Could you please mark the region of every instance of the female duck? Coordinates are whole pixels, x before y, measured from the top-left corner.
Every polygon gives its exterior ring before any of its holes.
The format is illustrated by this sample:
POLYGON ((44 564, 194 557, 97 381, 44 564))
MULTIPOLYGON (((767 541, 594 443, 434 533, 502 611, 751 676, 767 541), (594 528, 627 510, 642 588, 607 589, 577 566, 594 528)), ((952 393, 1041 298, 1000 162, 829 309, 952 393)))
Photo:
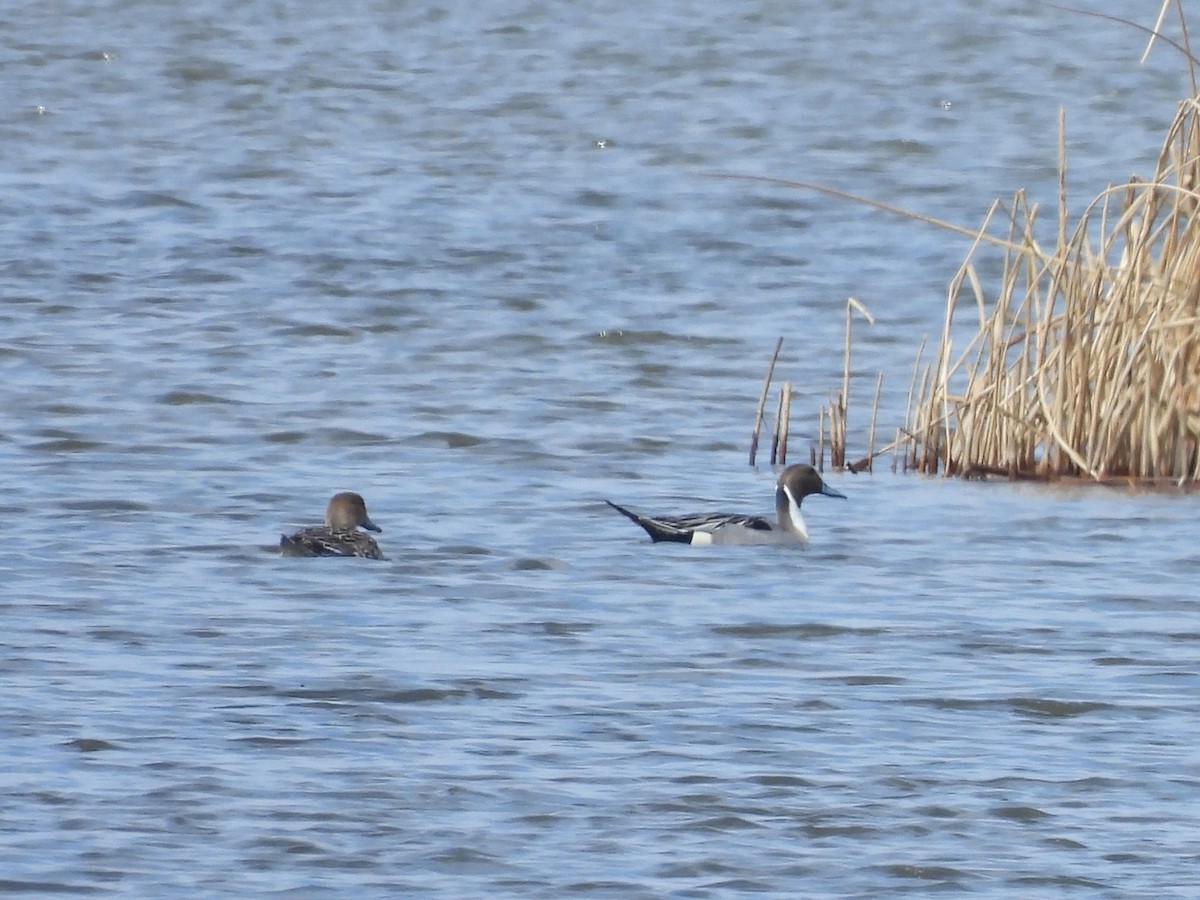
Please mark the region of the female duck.
POLYGON ((367 513, 365 502, 359 494, 351 492, 343 492, 334 495, 327 506, 324 525, 307 527, 290 536, 281 536, 280 546, 282 555, 307 557, 322 556, 353 556, 377 559, 384 558, 374 538, 357 529, 361 528, 380 533, 381 528, 372 522, 367 513))
POLYGON ((825 484, 817 471, 811 465, 795 464, 784 469, 777 482, 775 497, 777 524, 773 524, 764 517, 738 514, 708 513, 680 516, 646 516, 635 513, 609 501, 605 502, 641 526, 655 542, 671 541, 695 544, 726 544, 781 543, 807 540, 808 534, 800 509, 803 498, 814 493, 845 499, 845 495, 825 484))

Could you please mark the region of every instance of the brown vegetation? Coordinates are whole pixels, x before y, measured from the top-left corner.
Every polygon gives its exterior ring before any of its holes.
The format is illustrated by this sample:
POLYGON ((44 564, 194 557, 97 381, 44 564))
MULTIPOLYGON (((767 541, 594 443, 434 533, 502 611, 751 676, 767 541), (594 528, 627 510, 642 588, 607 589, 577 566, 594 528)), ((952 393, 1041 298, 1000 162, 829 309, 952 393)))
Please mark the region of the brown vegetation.
MULTIPOLYGON (((1150 178, 1107 188, 1072 222, 1066 203, 1065 124, 1059 115, 1059 194, 1054 244, 1045 246, 1037 237, 1039 210, 1021 191, 1008 206, 996 202, 976 232, 823 186, 769 178, 753 179, 819 191, 901 214, 973 238, 970 250, 950 284, 942 329, 931 362, 924 362, 924 341, 914 365, 905 426, 881 453, 896 452, 896 464, 922 472, 967 476, 998 474, 1013 478, 1115 480, 1192 484, 1200 481, 1200 94, 1196 88, 1197 59, 1190 52, 1183 12, 1178 10, 1182 44, 1159 32, 1171 3, 1165 0, 1153 29, 1112 16, 1084 12, 1133 26, 1174 47, 1187 58, 1193 98, 1181 103, 1150 178), (975 263, 997 247, 1004 254, 999 283, 986 289, 975 263)), ((828 420, 831 466, 857 471, 871 468, 880 381, 876 388, 867 456, 855 463, 845 461, 851 342, 851 310, 871 316, 852 298, 848 300, 843 388, 820 413, 819 437, 811 453, 814 464, 823 465, 828 420)), ((781 462, 785 461, 790 382, 781 396, 772 463, 783 433, 781 462)), ((751 463, 775 361, 773 357, 759 406, 751 463)))
POLYGON ((1153 178, 1105 189, 1071 226, 1065 204, 1065 162, 1060 162, 1061 188, 1056 245, 1044 248, 1034 235, 1038 210, 1019 192, 1007 214, 1007 236, 998 241, 986 233, 1000 209, 994 206, 951 285, 940 341, 932 362, 923 367, 901 439, 906 465, 919 471, 966 475, 996 472, 1015 477, 1196 481, 1200 477, 1200 219, 1196 215, 1200 194, 1200 100, 1184 102, 1168 135, 1153 178), (995 298, 989 302, 976 271, 975 257, 985 243, 1005 248, 1004 266, 995 298), (977 332, 963 350, 954 349, 955 320, 967 302, 978 312, 977 332))

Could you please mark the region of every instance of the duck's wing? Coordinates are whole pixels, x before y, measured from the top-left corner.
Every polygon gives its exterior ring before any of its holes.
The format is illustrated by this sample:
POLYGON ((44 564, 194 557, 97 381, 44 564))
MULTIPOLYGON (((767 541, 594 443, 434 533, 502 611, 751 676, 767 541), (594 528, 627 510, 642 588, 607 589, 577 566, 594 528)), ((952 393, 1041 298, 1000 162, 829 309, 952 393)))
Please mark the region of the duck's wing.
POLYGON ((385 559, 375 539, 371 536, 363 532, 352 532, 344 534, 339 534, 338 537, 344 539, 344 546, 346 554, 369 559, 385 559))
POLYGON ((689 522, 693 530, 714 533, 725 528, 742 528, 754 531, 771 531, 776 529, 765 517, 739 514, 709 513, 686 517, 680 517, 681 521, 689 522))
POLYGON ((321 552, 322 546, 303 530, 290 535, 281 535, 280 542, 280 551, 283 556, 300 557, 308 557, 320 555, 326 555, 321 552))
POLYGON ((722 529, 743 528, 755 531, 772 531, 773 527, 770 522, 759 516, 719 513, 704 513, 676 516, 647 516, 636 513, 605 499, 607 504, 641 526, 650 536, 654 542, 665 541, 696 543, 697 534, 704 535, 708 539, 699 542, 711 542, 713 537, 722 529))
POLYGON ((379 560, 384 558, 375 540, 368 534, 357 531, 351 532, 333 531, 327 527, 319 526, 303 529, 290 536, 282 535, 280 543, 281 553, 285 556, 313 557, 322 556, 354 556, 379 560))

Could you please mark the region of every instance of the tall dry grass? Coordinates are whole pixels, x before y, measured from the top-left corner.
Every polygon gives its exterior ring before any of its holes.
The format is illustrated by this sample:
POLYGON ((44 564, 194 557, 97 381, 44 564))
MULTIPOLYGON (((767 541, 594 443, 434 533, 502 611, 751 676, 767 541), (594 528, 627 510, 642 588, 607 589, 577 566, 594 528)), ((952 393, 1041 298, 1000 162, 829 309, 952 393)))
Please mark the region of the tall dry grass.
POLYGON ((950 287, 942 332, 931 362, 916 367, 907 424, 901 436, 907 466, 920 471, 967 475, 995 472, 1017 477, 1197 481, 1200 474, 1200 193, 1200 97, 1181 103, 1150 181, 1136 180, 1105 190, 1071 223, 1066 204, 1066 161, 1060 137, 1060 190, 1054 245, 1044 247, 1037 237, 1039 210, 1019 192, 1009 208, 992 207, 950 287), (996 246, 1003 252, 1002 273, 990 299, 975 265, 979 255, 996 246), (959 337, 973 312, 975 333, 960 347, 959 337), (995 222, 1003 222, 1003 237, 992 235, 995 222))
MULTIPOLYGON (((713 175, 816 191, 899 214, 973 239, 971 248, 949 287, 943 327, 931 362, 924 362, 924 340, 914 363, 906 423, 892 443, 876 452, 874 442, 880 383, 876 388, 867 456, 853 464, 845 456, 849 386, 850 326, 849 300, 843 390, 822 410, 813 463, 824 463, 827 418, 831 466, 862 470, 878 455, 894 451, 905 468, 950 475, 1004 474, 1010 477, 1164 480, 1179 483, 1200 482, 1200 91, 1184 13, 1178 2, 1164 0, 1152 29, 1127 19, 1038 0, 1043 5, 1124 24, 1151 35, 1146 54, 1160 40, 1185 57, 1193 98, 1181 103, 1149 181, 1135 179, 1101 192, 1075 221, 1068 215, 1064 118, 1059 121, 1059 194, 1052 246, 1039 241, 1039 208, 1018 191, 1010 205, 995 203, 976 231, 823 185, 762 176, 719 174, 713 175), (982 253, 1002 253, 1001 273, 990 297, 978 270, 982 253), (1181 41, 1166 37, 1160 30, 1172 8, 1177 15, 1181 41)), ((773 356, 759 404, 750 455, 752 464, 774 364, 773 356)), ((785 423, 791 391, 777 418, 785 423)))

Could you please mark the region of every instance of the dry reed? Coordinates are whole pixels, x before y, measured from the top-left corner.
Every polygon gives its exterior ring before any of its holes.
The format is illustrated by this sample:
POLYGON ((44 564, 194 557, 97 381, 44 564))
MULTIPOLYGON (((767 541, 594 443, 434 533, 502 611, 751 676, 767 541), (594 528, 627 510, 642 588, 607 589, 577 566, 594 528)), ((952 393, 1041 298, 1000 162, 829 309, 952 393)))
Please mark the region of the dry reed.
POLYGON ((950 287, 939 346, 910 405, 906 435, 906 467, 952 475, 1006 474, 1010 477, 1166 480, 1188 482, 1200 479, 1200 222, 1200 97, 1182 103, 1158 160, 1154 178, 1105 189, 1071 225, 1066 206, 1066 164, 1060 136, 1060 185, 1055 245, 1043 248, 1035 236, 1039 210, 1019 192, 1007 212, 1007 235, 998 239, 987 232, 1000 207, 991 209, 950 287), (1004 249, 1003 268, 995 298, 988 303, 975 260, 987 245, 1004 249), (976 308, 976 332, 961 350, 955 344, 964 305, 976 308))
POLYGON ((774 370, 783 342, 783 337, 779 336, 775 348, 769 363, 762 390, 756 412, 755 421, 752 431, 749 455, 749 462, 752 467, 755 463, 765 405, 769 394, 770 385, 774 370))
MULTIPOLYGON (((855 472, 871 469, 876 454, 874 447, 876 423, 882 386, 882 374, 878 375, 872 408, 867 456, 856 462, 846 463, 846 446, 852 364, 853 317, 856 312, 873 325, 876 319, 860 301, 852 297, 847 299, 842 384, 841 392, 832 396, 828 407, 820 407, 817 441, 810 449, 811 464, 823 469, 825 457, 826 417, 829 423, 830 466, 835 469, 848 468, 855 472)), ((786 464, 793 392, 792 381, 785 381, 779 392, 772 434, 770 464, 786 464)), ((750 448, 750 465, 755 462, 762 422, 773 375, 783 341, 780 336, 770 360, 757 407, 750 448)), ((879 452, 894 450, 894 444, 879 452)))
MULTIPOLYGON (((1181 103, 1149 182, 1138 179, 1102 191, 1073 223, 1068 213, 1064 117, 1059 118, 1059 186, 1054 246, 1044 247, 1037 238, 1039 208, 1018 191, 1010 207, 994 204, 976 231, 822 185, 761 176, 717 175, 813 190, 899 214, 972 238, 972 245, 949 287, 943 325, 934 359, 924 363, 925 340, 918 351, 909 388, 907 422, 891 444, 876 452, 874 438, 882 376, 877 384, 866 458, 850 464, 845 458, 849 398, 852 307, 874 321, 855 299, 848 300, 842 391, 820 410, 817 445, 809 451, 815 465, 823 465, 827 416, 831 465, 857 471, 869 467, 877 454, 901 452, 904 469, 963 476, 1001 474, 1014 478, 1168 481, 1181 484, 1200 482, 1200 94, 1183 11, 1176 3, 1183 43, 1165 37, 1159 30, 1172 3, 1164 0, 1154 29, 1114 16, 1082 10, 1071 11, 1132 25, 1185 55, 1193 98, 1181 103), (997 249, 1004 253, 1000 281, 990 302, 975 263, 983 252, 997 249), (958 350, 964 307, 975 309, 975 333, 958 350), (1003 236, 989 232, 997 221, 1003 223, 1003 236)), ((763 388, 751 448, 751 464, 776 356, 778 344, 763 388)))
MULTIPOLYGON (((831 429, 830 462, 833 469, 849 468, 855 472, 870 468, 874 452, 869 452, 867 457, 855 463, 847 463, 846 456, 848 417, 849 411, 853 321, 855 311, 874 326, 875 319, 866 307, 854 297, 848 297, 846 303, 842 388, 840 393, 831 398, 829 412, 831 429)), ((873 434, 875 424, 874 417, 877 413, 877 402, 872 414, 871 430, 873 434)))

